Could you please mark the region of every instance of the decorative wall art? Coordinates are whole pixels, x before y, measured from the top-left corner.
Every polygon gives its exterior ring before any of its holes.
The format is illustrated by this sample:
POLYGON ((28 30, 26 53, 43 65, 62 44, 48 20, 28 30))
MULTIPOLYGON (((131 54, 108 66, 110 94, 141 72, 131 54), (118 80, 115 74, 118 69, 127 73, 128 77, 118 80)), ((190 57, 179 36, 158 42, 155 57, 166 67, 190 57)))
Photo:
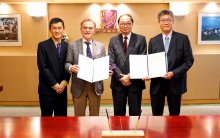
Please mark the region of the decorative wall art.
POLYGON ((20 14, 0 14, 0 46, 22 46, 22 42, 21 29, 21 18, 20 14))
POLYGON ((101 33, 99 32, 108 33, 118 33, 118 29, 116 28, 117 24, 117 10, 101 10, 100 13, 101 25, 100 23, 101 28, 97 28, 96 31, 96 33, 101 33))
POLYGON ((220 13, 218 14, 203 13, 199 13, 198 18, 198 44, 220 44, 220 13))

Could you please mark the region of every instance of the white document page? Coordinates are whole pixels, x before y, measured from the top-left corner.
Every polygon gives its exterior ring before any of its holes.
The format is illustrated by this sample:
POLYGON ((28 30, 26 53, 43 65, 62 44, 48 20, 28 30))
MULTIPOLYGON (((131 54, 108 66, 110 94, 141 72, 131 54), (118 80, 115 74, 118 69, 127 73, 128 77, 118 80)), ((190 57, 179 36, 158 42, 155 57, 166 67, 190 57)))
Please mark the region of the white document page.
POLYGON ((92 83, 93 81, 93 59, 87 57, 83 55, 79 54, 78 65, 80 69, 77 74, 77 77, 81 79, 85 80, 92 83))
POLYGON ((104 57, 96 59, 94 59, 94 60, 83 55, 79 54, 79 59, 78 64, 80 68, 79 72, 77 73, 77 77, 81 79, 85 80, 92 83, 93 82, 99 81, 101 80, 108 79, 109 77, 109 56, 104 57))
POLYGON ((130 64, 129 62, 130 68, 130 78, 133 79, 141 79, 146 76, 148 76, 147 60, 147 56, 145 55, 129 55, 129 60, 130 64))
POLYGON ((129 55, 130 69, 130 78, 133 79, 141 79, 146 76, 148 76, 151 78, 161 77, 165 75, 166 71, 165 54, 165 52, 161 52, 152 54, 144 55, 129 55))
POLYGON ((95 59, 94 60, 94 71, 93 74, 94 72, 93 81, 94 82, 107 79, 109 78, 109 56, 106 56, 101 58, 95 59))
POLYGON ((149 77, 152 78, 161 77, 165 75, 166 73, 166 69, 165 56, 165 52, 158 52, 160 53, 149 54, 148 57, 148 63, 149 77))

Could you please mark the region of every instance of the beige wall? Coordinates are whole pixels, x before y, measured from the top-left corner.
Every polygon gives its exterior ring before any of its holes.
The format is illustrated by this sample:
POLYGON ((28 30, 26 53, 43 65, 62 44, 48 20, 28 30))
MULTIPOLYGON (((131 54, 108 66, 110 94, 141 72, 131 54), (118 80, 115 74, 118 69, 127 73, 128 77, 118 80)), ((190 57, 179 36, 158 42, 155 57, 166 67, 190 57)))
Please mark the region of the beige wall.
MULTIPOLYGON (((63 19, 66 27, 66 31, 70 37, 70 41, 73 41, 82 37, 81 36, 79 29, 81 21, 86 18, 92 18, 97 24, 97 28, 100 28, 100 19, 99 11, 104 9, 105 4, 98 4, 100 10, 91 10, 91 4, 48 4, 48 15, 42 18, 37 19, 27 15, 26 5, 22 4, 10 4, 10 14, 16 13, 17 14, 21 14, 22 32, 22 46, 0 46, 0 85, 3 85, 4 89, 0 94, 0 104, 3 102, 29 102, 38 101, 37 87, 38 83, 38 73, 36 59, 37 43, 48 38, 48 20, 54 17, 59 17, 63 19)), ((220 45, 197 45, 197 36, 198 12, 204 12, 205 4, 193 3, 195 4, 190 4, 190 13, 183 17, 175 17, 174 30, 188 35, 192 46, 195 58, 195 63, 188 73, 188 92, 182 96, 185 99, 219 99, 219 87, 220 69, 219 65, 220 61, 220 45)), ((125 12, 131 14, 134 19, 134 23, 133 32, 146 36, 147 42, 152 37, 161 32, 157 22, 157 13, 163 9, 169 9, 169 4, 155 4, 151 3, 149 4, 125 4, 128 10, 118 10, 118 16, 125 12)), ((110 37, 117 35, 116 33, 100 33, 93 36, 97 40, 104 44, 107 51, 107 48, 110 37)), ((105 80, 105 91, 101 99, 111 99, 111 91, 109 88, 110 80, 105 80)), ((149 99, 149 82, 146 82, 147 87, 144 91, 143 95, 143 99, 149 99)), ((115 10, 120 5, 118 4, 113 4, 112 6, 115 10)), ((68 91, 68 99, 71 100, 71 96, 68 91)))

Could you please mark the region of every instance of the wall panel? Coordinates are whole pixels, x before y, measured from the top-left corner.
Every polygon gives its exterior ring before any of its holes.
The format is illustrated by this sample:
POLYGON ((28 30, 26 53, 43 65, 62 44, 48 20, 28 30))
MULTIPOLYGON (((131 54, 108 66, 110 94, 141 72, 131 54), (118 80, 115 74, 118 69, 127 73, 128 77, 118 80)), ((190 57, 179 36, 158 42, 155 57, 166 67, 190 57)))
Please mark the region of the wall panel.
MULTIPOLYGON (((10 13, 17 13, 21 14, 22 22, 22 38, 23 44, 19 47, 12 47, 0 46, 0 85, 3 85, 4 89, 0 94, 0 102, 38 102, 37 85, 38 87, 38 73, 36 57, 37 47, 38 43, 50 37, 48 33, 48 20, 54 17, 59 17, 64 20, 66 27, 66 31, 70 37, 70 42, 81 38, 80 30, 80 22, 86 18, 93 18, 97 24, 97 28, 99 28, 100 21, 99 12, 93 15, 93 13, 90 8, 91 4, 48 4, 48 15, 42 18, 38 19, 28 16, 26 12, 26 5, 22 4, 12 4, 11 7, 10 13)), ((191 12, 187 15, 183 17, 175 17, 174 28, 175 31, 184 33, 188 35, 192 46, 195 58, 195 63, 188 73, 188 92, 182 96, 184 100, 198 100, 200 99, 204 100, 209 99, 214 100, 218 100, 219 98, 220 58, 220 45, 197 45, 197 24, 198 12, 204 12, 203 10, 206 4, 198 4, 194 3, 190 5, 191 12)), ((134 23, 133 32, 146 36, 147 41, 148 43, 150 38, 161 32, 157 20, 157 15, 160 10, 169 8, 169 4, 163 4, 147 3, 145 4, 126 4, 129 10, 126 12, 131 14, 134 18, 134 23)), ((113 36, 118 35, 115 33, 100 33, 93 36, 97 40, 104 44, 107 52, 109 39, 113 36)), ((105 90, 101 100, 107 100, 111 101, 112 97, 110 87, 109 89, 110 79, 104 81, 105 86, 105 90)), ((145 82, 147 87, 143 92, 143 99, 149 101, 149 82, 145 82)), ((68 90, 68 100, 71 101, 71 96, 68 90)), ((118 4, 112 4, 113 8, 117 8, 118 4)), ((118 11, 118 15, 123 14, 124 11, 118 11)), ((97 4, 102 8, 103 8, 105 4, 97 4)))

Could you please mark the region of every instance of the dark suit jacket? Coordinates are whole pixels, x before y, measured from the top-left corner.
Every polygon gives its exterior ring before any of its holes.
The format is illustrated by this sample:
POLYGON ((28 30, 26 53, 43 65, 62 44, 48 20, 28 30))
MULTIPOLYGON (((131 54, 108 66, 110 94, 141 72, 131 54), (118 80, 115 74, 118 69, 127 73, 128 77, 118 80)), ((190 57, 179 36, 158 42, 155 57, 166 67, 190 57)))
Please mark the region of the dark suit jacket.
MULTIPOLYGON (((175 75, 169 80, 169 85, 172 92, 176 95, 180 95, 186 92, 187 90, 186 80, 187 76, 187 72, 191 67, 193 65, 194 59, 190 42, 187 35, 186 35, 173 31, 169 48, 167 55, 168 59, 168 71, 172 71, 175 75)), ((148 52, 149 54, 161 52, 165 51, 164 46, 162 34, 160 34, 150 39, 149 43, 148 52)), ((151 81, 150 88, 150 92, 151 94, 155 94, 159 91, 160 84, 163 78, 152 78, 151 81)))
MULTIPOLYGON (((66 60, 65 67, 66 71, 67 71, 71 74, 70 70, 69 72, 69 67, 75 64, 78 65, 79 54, 82 54, 83 56, 83 42, 82 44, 83 39, 80 39, 70 43, 68 47, 68 51, 66 60)), ((80 96, 84 86, 85 80, 83 80, 77 77, 77 73, 72 73, 72 79, 71 92, 74 97, 78 97, 80 96)), ((103 44, 98 42, 98 41, 93 40, 92 46, 93 44, 92 53, 92 57, 93 59, 100 58, 106 56, 105 48, 103 44)), ((97 95, 101 95, 102 94, 104 90, 103 81, 99 81, 93 83, 95 91, 97 95)))
MULTIPOLYGON (((60 56, 59 58, 58 53, 53 41, 52 38, 49 39, 39 43, 38 45, 37 56, 37 63, 39 71, 39 81, 38 92, 39 94, 48 95, 55 95, 56 93, 57 92, 50 87, 54 86, 57 83, 59 83, 64 80, 69 81, 70 75, 65 71, 64 64, 65 63, 67 50, 68 45, 69 44, 64 41, 61 42, 61 51, 60 56)), ((65 88, 64 92, 68 91, 65 88)))
MULTIPOLYGON (((121 91, 125 88, 119 80, 121 78, 120 74, 129 74, 130 71, 129 66, 129 55, 144 55, 148 52, 146 52, 147 47, 146 40, 144 36, 133 33, 131 33, 131 37, 129 43, 127 53, 128 54, 124 55, 123 38, 122 34, 120 34, 116 36, 111 38, 109 44, 108 50, 110 58, 110 64, 114 64, 117 66, 116 67, 112 76, 111 80, 111 84, 110 86, 112 90, 121 91)), ((145 89, 145 82, 140 79, 131 79, 131 85, 127 87, 129 91, 139 91, 143 89, 145 89)))

